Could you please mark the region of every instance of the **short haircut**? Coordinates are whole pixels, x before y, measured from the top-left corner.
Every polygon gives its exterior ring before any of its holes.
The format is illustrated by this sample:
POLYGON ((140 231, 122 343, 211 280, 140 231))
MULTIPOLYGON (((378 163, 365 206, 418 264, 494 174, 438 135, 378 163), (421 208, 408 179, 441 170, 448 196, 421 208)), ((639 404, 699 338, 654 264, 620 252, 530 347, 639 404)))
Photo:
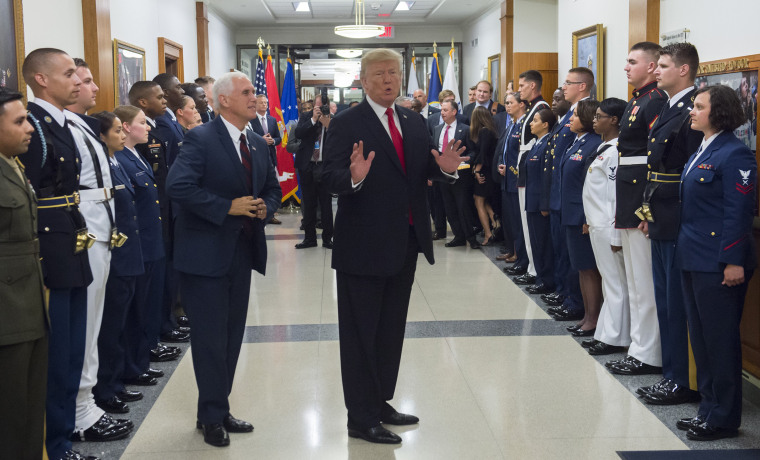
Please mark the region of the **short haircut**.
POLYGON ((543 80, 541 73, 535 70, 528 70, 519 74, 519 79, 524 79, 525 81, 532 82, 536 83, 536 89, 541 91, 543 80))
POLYGON ((693 81, 696 77, 699 64, 699 56, 696 47, 690 43, 686 42, 668 44, 660 50, 660 56, 670 56, 673 61, 677 66, 681 66, 685 64, 689 66, 689 78, 693 81))
POLYGON ((540 117, 541 121, 548 123, 548 127, 549 131, 553 128, 557 121, 557 117, 552 110, 547 108, 542 108, 535 114, 540 117))
POLYGON ((476 85, 471 87, 468 89, 473 91, 477 89, 477 86, 476 85))
POLYGON ((394 104, 399 104, 399 105, 405 102, 410 102, 415 99, 407 96, 400 96, 395 99, 394 104))
POLYGON ((220 100, 220 96, 229 96, 231 93, 234 85, 233 80, 237 78, 243 78, 248 80, 248 77, 243 73, 239 71, 231 71, 233 72, 228 72, 219 77, 214 84, 213 88, 214 102, 214 107, 222 107, 220 100))
POLYGON ((22 94, 18 92, 13 91, 6 87, 0 86, 0 116, 4 113, 6 103, 11 102, 17 100, 22 100, 23 98, 22 94))
POLYGON ((458 106, 457 102, 452 100, 447 100, 449 101, 442 102, 441 101, 440 106, 442 109, 444 105, 449 104, 453 110, 458 111, 458 106))
POLYGON ((487 84, 489 88, 489 92, 491 93, 493 92, 493 88, 491 83, 489 81, 485 80, 481 80, 475 85, 475 89, 481 84, 487 84))
POLYGON ((401 54, 393 50, 385 48, 376 48, 363 55, 361 62, 360 79, 365 77, 367 67, 373 63, 387 61, 394 61, 397 63, 399 71, 401 67, 402 58, 401 54))
POLYGON ((87 62, 82 59, 77 57, 78 58, 73 58, 75 65, 78 68, 82 67, 90 69, 89 68, 89 64, 88 66, 87 62))
POLYGON ((258 99, 263 98, 268 100, 267 95, 265 94, 257 94, 256 97, 258 99))
POLYGON ((114 122, 117 116, 113 112, 103 111, 90 115, 99 121, 101 135, 106 135, 113 127, 114 122))
POLYGON ((647 41, 634 44, 629 51, 642 51, 650 57, 650 61, 656 63, 659 58, 662 48, 659 44, 647 41))
POLYGON ((438 95, 438 101, 441 102, 446 98, 449 97, 455 97, 455 95, 452 90, 445 89, 441 91, 440 91, 438 95))
POLYGON ((594 85, 595 80, 593 72, 589 68, 585 67, 576 67, 570 69, 567 73, 573 73, 579 75, 581 81, 586 84, 588 91, 591 91, 594 85))
POLYGON ((607 98, 600 102, 599 109, 606 114, 613 117, 617 117, 619 126, 627 105, 627 102, 621 99, 612 97, 614 98, 607 98))
POLYGON ((708 93, 710 97, 710 113, 708 119, 714 130, 732 131, 745 123, 747 119, 738 96, 734 90, 727 86, 721 85, 712 85, 703 87, 696 91, 695 96, 704 93, 708 93))
POLYGON ((114 114, 124 123, 131 124, 134 120, 137 115, 141 112, 141 109, 137 107, 132 105, 127 106, 119 106, 114 109, 114 114))
POLYGON ((129 91, 128 95, 130 104, 134 106, 139 106, 139 100, 148 98, 150 93, 154 87, 160 86, 157 82, 151 81, 138 81, 133 84, 129 91))
POLYGON ((597 108, 599 107, 599 101, 589 99, 585 99, 578 102, 576 106, 576 113, 582 125, 584 132, 593 132, 593 123, 597 108))
POLYGON ((177 77, 169 73, 160 73, 153 78, 153 81, 159 84, 163 89, 167 89, 173 80, 177 77))
POLYGON ((180 86, 183 90, 185 94, 190 95, 195 95, 196 92, 198 88, 199 88, 203 89, 198 84, 190 82, 186 83, 182 83, 180 86))
POLYGON ((34 50, 27 55, 22 66, 22 74, 26 84, 31 86, 37 84, 34 80, 34 75, 47 70, 49 61, 54 55, 68 55, 67 53, 59 49, 51 48, 40 48, 35 50, 34 50))
POLYGON ((200 86, 213 85, 215 81, 216 80, 212 77, 208 76, 202 76, 195 79, 194 82, 200 86))

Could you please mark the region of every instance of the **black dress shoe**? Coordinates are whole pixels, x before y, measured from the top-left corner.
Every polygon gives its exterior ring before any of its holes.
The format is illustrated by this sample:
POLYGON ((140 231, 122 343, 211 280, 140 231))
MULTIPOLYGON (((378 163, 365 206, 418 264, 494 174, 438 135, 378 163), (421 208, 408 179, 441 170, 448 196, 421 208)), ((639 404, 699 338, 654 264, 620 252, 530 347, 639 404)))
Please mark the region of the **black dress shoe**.
POLYGON ((323 240, 322 245, 322 247, 329 249, 333 249, 333 244, 332 240, 323 240))
POLYGON ((546 294, 542 294, 540 297, 543 301, 550 300, 558 300, 556 299, 564 300, 564 296, 556 292, 546 294))
POLYGON ((581 346, 584 348, 588 349, 602 342, 599 341, 595 339, 588 339, 590 340, 585 340, 581 342, 581 346))
POLYGON ((132 402, 137 401, 143 399, 143 394, 138 391, 131 391, 125 389, 125 390, 118 392, 116 396, 123 402, 132 402))
POLYGON ((394 411, 393 413, 385 415, 381 415, 381 423, 386 424, 402 426, 405 425, 411 425, 419 423, 419 418, 413 415, 400 413, 394 411))
POLYGON ((175 347, 160 346, 150 351, 150 362, 163 362, 177 360, 181 353, 181 350, 175 347))
POLYGON ((123 383, 128 385, 145 386, 152 386, 157 384, 157 379, 145 373, 132 378, 123 379, 123 383))
POLYGON ((631 358, 628 362, 610 365, 609 369, 612 373, 620 375, 638 375, 661 374, 663 368, 646 364, 635 358, 631 358))
POLYGON ((506 267, 502 270, 509 275, 514 276, 520 276, 526 273, 527 273, 527 267, 523 266, 518 266, 512 265, 514 266, 506 267))
POLYGON ((107 400, 96 400, 96 405, 108 413, 122 414, 129 412, 129 408, 125 402, 121 400, 118 396, 114 396, 107 400))
POLYGON ((228 446, 230 443, 230 438, 223 424, 217 423, 213 424, 200 425, 204 436, 204 442, 213 446, 220 447, 228 446))
POLYGON ((567 331, 572 333, 573 332, 577 330, 581 329, 582 325, 576 324, 575 325, 567 326, 566 329, 567 331))
POLYGON ((466 241, 462 239, 457 239, 455 238, 444 244, 444 246, 448 248, 455 247, 465 246, 466 245, 466 241))
POLYGON ((190 327, 190 322, 188 317, 186 316, 178 316, 176 319, 178 326, 186 327, 190 327))
POLYGON ((471 249, 479 249, 483 246, 474 238, 473 238, 468 241, 471 249))
POLYGON ((709 441, 738 436, 738 429, 734 428, 723 428, 711 425, 707 421, 701 424, 693 427, 687 431, 686 435, 688 439, 696 441, 709 441))
POLYGON ((647 394, 659 393, 665 391, 670 387, 676 385, 675 382, 667 378, 663 378, 655 384, 648 386, 643 386, 636 389, 636 393, 640 396, 647 394))
POLYGON ((631 360, 632 360, 636 359, 629 355, 627 355, 623 358, 618 360, 613 360, 609 361, 604 364, 608 369, 613 366, 616 365, 629 362, 631 360))
POLYGON ((642 399, 647 403, 655 405, 676 405, 680 404, 700 401, 701 397, 700 393, 689 388, 676 384, 661 391, 642 395, 642 399))
POLYGON ((297 243, 295 246, 296 249, 303 249, 307 248, 316 247, 317 245, 317 241, 315 240, 303 240, 301 243, 297 243))
POLYGON ((548 286, 544 284, 536 284, 532 286, 530 286, 525 290, 529 293, 534 295, 539 294, 551 292, 553 289, 548 286))
POLYGON ((535 283, 535 276, 525 273, 525 274, 512 278, 512 280, 515 284, 522 285, 530 285, 535 283))
POLYGON ((562 306, 564 301, 564 297, 562 296, 558 296, 560 297, 542 298, 542 301, 547 305, 551 306, 560 307, 562 306))
POLYGON ((590 337, 594 335, 596 330, 596 328, 595 328, 588 330, 578 329, 572 332, 571 333, 572 336, 577 337, 590 337))
POLYGON ((191 332, 191 328, 190 327, 182 326, 178 326, 174 329, 180 332, 189 334, 191 332))
POLYGON ((598 343, 588 348, 588 353, 591 355, 598 356, 603 355, 607 355, 624 351, 624 347, 611 345, 602 342, 598 342, 598 343))
POLYGON ((360 438, 372 443, 391 444, 399 444, 403 441, 399 436, 383 427, 382 425, 378 425, 364 430, 348 427, 348 433, 349 437, 356 438, 360 438))
POLYGON ((234 418, 230 413, 224 418, 223 424, 226 430, 231 433, 245 433, 252 432, 254 429, 253 425, 248 422, 238 419, 234 418))
POLYGON ((114 419, 105 413, 94 425, 87 429, 76 431, 72 434, 71 439, 73 441, 101 442, 118 440, 127 437, 132 430, 132 426, 123 423, 114 419))
POLYGON ((584 315, 583 311, 572 311, 565 309, 563 309, 553 314, 555 321, 577 321, 583 319, 584 315))
POLYGON ((563 305, 558 305, 560 306, 555 306, 549 307, 546 312, 553 316, 554 315, 563 310, 566 309, 563 305))
POLYGON ((163 371, 157 369, 149 368, 145 373, 152 377, 157 378, 163 377, 165 375, 163 371))
POLYGON ((87 456, 73 450, 67 450, 61 460, 100 460, 100 457, 92 456, 87 456))
POLYGON ((173 330, 161 335, 161 341, 165 342, 174 343, 186 343, 190 341, 190 334, 181 332, 177 330, 173 330))
POLYGON ((432 236, 432 239, 435 241, 447 238, 445 233, 434 232, 432 236))
POLYGON ((697 415, 696 417, 690 418, 684 418, 680 419, 676 422, 676 426, 679 430, 686 431, 691 429, 704 423, 705 421, 701 415, 697 415))

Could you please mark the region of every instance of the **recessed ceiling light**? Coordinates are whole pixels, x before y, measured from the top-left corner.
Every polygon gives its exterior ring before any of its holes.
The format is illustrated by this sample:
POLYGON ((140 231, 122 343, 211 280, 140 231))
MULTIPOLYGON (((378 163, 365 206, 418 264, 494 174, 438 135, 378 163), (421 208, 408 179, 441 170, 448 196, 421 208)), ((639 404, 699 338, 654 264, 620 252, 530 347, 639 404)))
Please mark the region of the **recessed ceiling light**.
POLYGON ((360 49, 339 49, 341 50, 336 50, 336 54, 341 57, 349 59, 351 58, 355 58, 361 56, 363 51, 360 49))
POLYGON ((400 1, 397 6, 395 10, 396 11, 407 11, 413 6, 414 2, 404 1, 400 1))
POLYGON ((293 2, 293 5, 296 12, 309 12, 310 10, 309 3, 306 1, 303 1, 299 2, 293 2))

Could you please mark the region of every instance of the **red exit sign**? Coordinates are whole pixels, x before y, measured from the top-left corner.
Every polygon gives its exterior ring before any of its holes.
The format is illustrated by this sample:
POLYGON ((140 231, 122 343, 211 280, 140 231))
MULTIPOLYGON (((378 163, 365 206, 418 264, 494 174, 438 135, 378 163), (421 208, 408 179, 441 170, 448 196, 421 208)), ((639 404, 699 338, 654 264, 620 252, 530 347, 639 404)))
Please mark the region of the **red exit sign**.
POLYGON ((383 34, 379 35, 378 38, 385 39, 394 38, 395 36, 395 32, 393 26, 387 25, 385 27, 384 25, 385 31, 383 34))

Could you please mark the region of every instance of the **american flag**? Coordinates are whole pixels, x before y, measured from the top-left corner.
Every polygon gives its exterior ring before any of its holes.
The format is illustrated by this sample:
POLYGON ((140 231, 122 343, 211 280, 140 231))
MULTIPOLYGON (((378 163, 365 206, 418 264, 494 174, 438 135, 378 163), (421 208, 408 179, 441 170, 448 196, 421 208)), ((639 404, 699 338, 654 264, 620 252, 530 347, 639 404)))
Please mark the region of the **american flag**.
POLYGON ((267 94, 267 87, 265 77, 265 66, 263 58, 262 50, 260 48, 258 56, 254 85, 256 94, 267 94))

